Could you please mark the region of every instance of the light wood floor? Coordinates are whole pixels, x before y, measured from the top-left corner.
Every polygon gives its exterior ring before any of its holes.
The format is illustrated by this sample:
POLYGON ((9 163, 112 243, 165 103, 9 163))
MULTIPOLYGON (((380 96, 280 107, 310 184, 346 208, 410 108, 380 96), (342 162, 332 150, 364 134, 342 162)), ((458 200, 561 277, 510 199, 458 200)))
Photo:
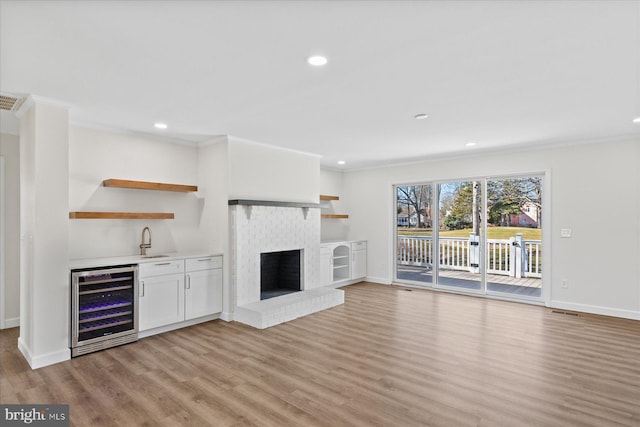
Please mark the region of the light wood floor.
POLYGON ((17 329, 0 331, 0 403, 69 403, 72 425, 87 426, 113 425, 280 426, 416 426, 640 426, 640 322, 588 315, 557 314, 542 307, 421 290, 405 290, 400 287, 363 283, 346 287, 346 304, 265 330, 258 330, 241 324, 216 321, 143 339, 136 343, 76 358, 70 361, 32 371, 16 349, 17 329))

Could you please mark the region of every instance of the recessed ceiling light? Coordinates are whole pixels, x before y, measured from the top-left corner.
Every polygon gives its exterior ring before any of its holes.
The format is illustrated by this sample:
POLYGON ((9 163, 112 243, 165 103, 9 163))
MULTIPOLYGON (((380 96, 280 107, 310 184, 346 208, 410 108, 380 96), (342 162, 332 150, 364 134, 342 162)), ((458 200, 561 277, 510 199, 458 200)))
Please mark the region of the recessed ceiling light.
POLYGON ((154 123, 154 127, 160 129, 167 129, 167 127, 168 127, 166 123, 156 122, 158 123, 154 123))
POLYGON ((468 142, 464 145, 467 147, 472 147, 477 145, 477 143, 475 142, 468 142))
POLYGON ((640 117, 635 117, 637 118, 633 119, 633 123, 635 123, 640 124, 640 117))
POLYGON ((343 165, 347 163, 343 160, 339 160, 337 163, 340 165, 343 165))
POLYGON ((313 66, 323 66, 327 64, 328 60, 326 57, 319 55, 315 55, 307 58, 308 65, 309 64, 313 66))
POLYGON ((416 114, 414 117, 414 119, 420 120, 428 118, 428 115, 423 113, 419 113, 421 114, 416 114))

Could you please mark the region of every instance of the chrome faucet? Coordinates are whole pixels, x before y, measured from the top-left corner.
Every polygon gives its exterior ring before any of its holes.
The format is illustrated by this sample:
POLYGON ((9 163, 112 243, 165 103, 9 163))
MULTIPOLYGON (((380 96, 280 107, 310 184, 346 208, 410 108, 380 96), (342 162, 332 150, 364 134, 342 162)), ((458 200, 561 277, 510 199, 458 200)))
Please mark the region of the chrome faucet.
POLYGON ((145 256, 146 256, 146 250, 150 248, 151 248, 151 231, 149 227, 144 227, 142 231, 142 241, 139 247, 140 247, 140 255, 145 256), (148 232, 148 243, 145 243, 145 231, 148 232))

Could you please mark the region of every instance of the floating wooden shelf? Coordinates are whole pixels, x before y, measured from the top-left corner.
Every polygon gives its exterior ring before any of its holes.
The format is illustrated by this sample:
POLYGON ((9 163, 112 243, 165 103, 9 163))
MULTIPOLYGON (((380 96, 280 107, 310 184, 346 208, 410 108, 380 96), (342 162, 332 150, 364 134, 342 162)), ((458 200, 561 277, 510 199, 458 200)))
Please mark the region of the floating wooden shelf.
POLYGON ((133 212, 69 212, 69 218, 72 219, 174 219, 174 213, 155 213, 133 212))
POLYGON ((324 219, 348 219, 349 217, 349 215, 345 214, 321 214, 321 218, 324 219))
POLYGON ((339 196, 324 195, 320 195, 320 200, 327 201, 335 200, 339 200, 339 196))
POLYGON ((156 190, 180 192, 194 192, 198 190, 198 186, 150 182, 115 179, 108 179, 103 181, 103 187, 114 187, 138 189, 151 190, 156 190))

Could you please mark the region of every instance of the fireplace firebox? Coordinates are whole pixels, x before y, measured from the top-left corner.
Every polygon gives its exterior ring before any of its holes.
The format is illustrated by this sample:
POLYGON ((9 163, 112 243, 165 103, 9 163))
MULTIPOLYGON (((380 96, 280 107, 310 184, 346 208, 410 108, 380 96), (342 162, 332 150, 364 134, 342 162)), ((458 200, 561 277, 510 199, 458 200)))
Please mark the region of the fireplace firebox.
POLYGON ((302 250, 290 250, 286 251, 261 253, 261 265, 260 269, 261 281, 261 286, 260 299, 263 300, 295 292, 301 291, 302 285, 302 250))

